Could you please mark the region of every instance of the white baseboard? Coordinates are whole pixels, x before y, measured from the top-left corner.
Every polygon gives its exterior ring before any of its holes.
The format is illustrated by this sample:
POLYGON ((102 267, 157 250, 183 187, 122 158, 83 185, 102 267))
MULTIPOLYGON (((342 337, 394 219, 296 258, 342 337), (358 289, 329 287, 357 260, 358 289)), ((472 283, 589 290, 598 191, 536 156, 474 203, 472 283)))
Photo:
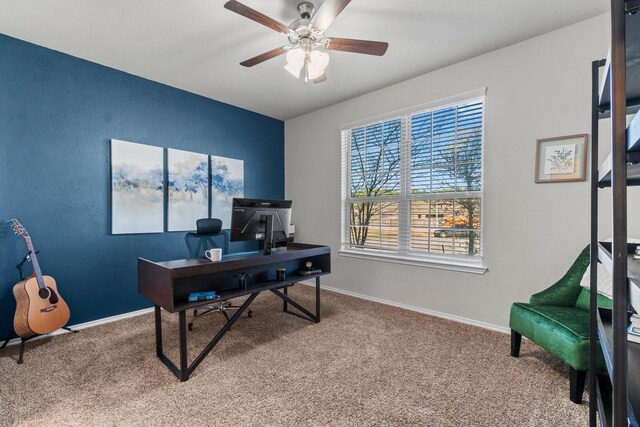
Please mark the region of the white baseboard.
MULTIPOLYGON (((334 292, 350 296, 357 298, 375 302, 400 308, 433 316, 486 329, 502 333, 510 334, 510 329, 500 326, 475 320, 453 315, 432 310, 391 301, 384 299, 361 294, 336 288, 325 286, 321 286, 321 288, 334 292)), ((315 281, 303 281, 299 283, 309 286, 315 286, 315 281)))
MULTIPOLYGON (((71 329, 76 330, 80 330, 92 327, 117 321, 142 315, 153 312, 154 308, 148 308, 113 316, 73 325, 66 325, 71 329)), ((60 329, 49 334, 38 336, 32 339, 33 341, 50 337, 63 334, 69 333, 71 332, 64 329, 60 329)), ((20 338, 16 338, 9 341, 7 345, 9 346, 18 344, 22 341, 20 338)))

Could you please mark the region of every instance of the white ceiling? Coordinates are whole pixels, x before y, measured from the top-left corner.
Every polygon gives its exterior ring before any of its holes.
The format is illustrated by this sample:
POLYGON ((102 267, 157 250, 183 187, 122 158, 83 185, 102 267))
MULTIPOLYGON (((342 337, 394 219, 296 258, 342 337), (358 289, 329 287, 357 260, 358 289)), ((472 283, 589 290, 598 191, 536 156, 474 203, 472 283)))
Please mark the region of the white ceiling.
MULTIPOLYGON (((239 62, 289 42, 283 35, 223 8, 224 0, 0 0, 0 32, 33 43, 282 120, 288 119, 532 37, 607 12, 609 3, 604 0, 353 0, 326 31, 326 36, 389 41, 387 55, 380 57, 331 51, 331 60, 327 72, 328 81, 321 84, 306 84, 295 79, 283 69, 285 58, 281 56, 250 68, 240 67, 239 62)), ((287 25, 299 17, 295 8, 301 0, 239 0, 245 4, 287 25)))

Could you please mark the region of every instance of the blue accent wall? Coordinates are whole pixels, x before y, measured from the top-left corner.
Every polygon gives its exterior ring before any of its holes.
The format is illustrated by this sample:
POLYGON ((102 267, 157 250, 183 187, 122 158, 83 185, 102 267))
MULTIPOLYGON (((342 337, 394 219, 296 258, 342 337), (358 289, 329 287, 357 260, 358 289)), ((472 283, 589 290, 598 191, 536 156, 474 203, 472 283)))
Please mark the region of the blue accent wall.
MULTIPOLYGON (((281 121, 38 46, 0 34, 0 219, 4 224, 12 217, 18 218, 31 235, 44 274, 55 278, 61 295, 71 308, 71 325, 150 307, 151 303, 137 293, 137 257, 162 260, 187 257, 183 233, 110 235, 110 138, 151 145, 217 155, 244 160, 246 198, 284 198, 284 125, 281 121)), ((15 305, 12 289, 19 277, 15 266, 25 254, 24 240, 0 223, 0 341, 12 330, 15 305)))

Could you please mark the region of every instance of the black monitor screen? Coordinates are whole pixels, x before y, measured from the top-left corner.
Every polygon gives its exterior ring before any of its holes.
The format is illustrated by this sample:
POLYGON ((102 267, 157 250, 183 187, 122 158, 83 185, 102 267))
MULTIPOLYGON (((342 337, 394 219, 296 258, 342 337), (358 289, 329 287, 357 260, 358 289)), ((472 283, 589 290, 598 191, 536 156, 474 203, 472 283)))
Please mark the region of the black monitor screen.
POLYGON ((269 215, 272 220, 272 225, 273 237, 269 245, 264 245, 270 247, 275 242, 279 242, 286 241, 289 235, 289 226, 291 218, 291 212, 292 202, 288 200, 272 200, 256 199, 234 198, 232 206, 231 229, 230 241, 256 241, 265 240, 266 226, 269 215))

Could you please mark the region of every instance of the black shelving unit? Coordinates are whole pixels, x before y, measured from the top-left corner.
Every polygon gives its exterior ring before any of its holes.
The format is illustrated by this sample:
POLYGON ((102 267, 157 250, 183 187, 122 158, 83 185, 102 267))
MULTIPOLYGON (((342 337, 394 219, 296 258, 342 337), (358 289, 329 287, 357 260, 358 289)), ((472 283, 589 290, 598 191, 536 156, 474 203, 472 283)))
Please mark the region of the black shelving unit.
MULTIPOLYGON (((603 351, 609 379, 613 377, 613 354, 611 344, 613 339, 612 318, 612 310, 603 308, 599 308, 597 313, 598 319, 598 333, 603 351)), ((628 387, 627 412, 630 425, 637 424, 636 410, 640 407, 640 377, 632 375, 628 377, 627 385, 628 387)), ((629 367, 636 366, 640 366, 640 344, 632 342, 628 342, 627 351, 629 367)), ((601 378, 601 382, 607 380, 601 378)))
POLYGON ((640 372, 640 344, 627 342, 627 327, 629 319, 629 286, 640 286, 640 265, 629 254, 636 248, 627 245, 627 187, 640 185, 640 49, 640 0, 611 0, 611 46, 607 60, 593 61, 592 72, 592 95, 591 238, 590 371, 590 426, 596 426, 598 419, 603 426, 637 426, 640 413, 640 377, 635 373, 640 372), (598 188, 612 187, 612 243, 598 243, 598 188), (598 260, 602 268, 607 269, 613 279, 613 310, 597 308, 597 276, 598 260), (611 155, 600 164, 598 160, 598 138, 599 122, 603 119, 611 120, 611 155), (598 348, 603 350, 607 373, 597 373, 596 357, 598 348), (635 114, 627 128, 627 117, 635 114))

